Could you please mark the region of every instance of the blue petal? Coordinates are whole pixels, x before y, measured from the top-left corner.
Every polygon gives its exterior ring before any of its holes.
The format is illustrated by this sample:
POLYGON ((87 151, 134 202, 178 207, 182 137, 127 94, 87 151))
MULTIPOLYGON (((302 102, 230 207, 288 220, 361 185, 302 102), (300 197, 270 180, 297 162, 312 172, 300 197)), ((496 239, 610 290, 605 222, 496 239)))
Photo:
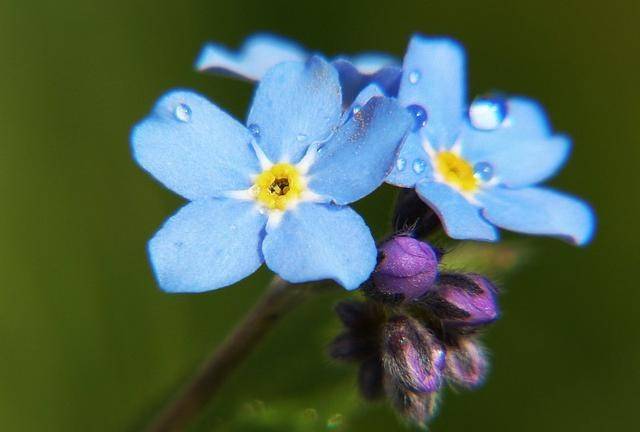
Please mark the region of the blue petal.
POLYGON ((402 146, 394 167, 386 179, 386 182, 397 186, 409 188, 414 187, 417 182, 423 179, 433 179, 433 168, 431 165, 431 159, 429 158, 422 145, 422 139, 419 133, 411 133, 406 139, 402 146))
POLYGON ((385 95, 390 96, 397 96, 399 85, 402 71, 400 67, 392 64, 385 66, 373 73, 369 73, 372 65, 368 65, 361 70, 347 58, 340 57, 332 61, 332 63, 339 73, 340 82, 342 89, 344 106, 349 106, 363 89, 370 84, 376 84, 383 90, 385 95))
POLYGON ((328 197, 338 204, 345 204, 358 200, 372 192, 382 183, 392 167, 400 144, 411 122, 411 118, 407 111, 399 105, 395 99, 374 97, 345 123, 328 142, 322 145, 309 172, 309 188, 317 194, 328 197))
POLYGON ((263 252, 267 266, 289 282, 296 283, 326 279, 333 279, 348 290, 358 288, 369 276, 375 267, 377 254, 375 244, 369 229, 361 217, 348 207, 309 203, 302 203, 292 210, 286 212, 278 225, 274 227, 267 226, 268 233, 263 243, 263 252))
POLYGON ((353 113, 353 108, 357 106, 359 108, 363 107, 371 98, 376 97, 384 97, 385 95, 383 90, 378 84, 372 83, 365 87, 357 96, 354 101, 352 105, 352 111, 353 113))
POLYGON ((222 191, 245 189, 251 186, 251 175, 259 172, 258 160, 251 146, 252 136, 246 128, 201 96, 189 91, 174 91, 168 93, 159 100, 150 115, 133 129, 131 140, 134 157, 140 165, 170 189, 190 200, 218 195, 222 191))
POLYGON ((468 120, 462 126, 461 141, 477 146, 492 145, 496 146, 513 144, 514 140, 527 140, 540 139, 548 137, 552 134, 551 128, 544 110, 540 104, 534 100, 523 97, 511 97, 506 102, 506 114, 505 118, 498 128, 491 130, 482 130, 474 128, 468 120))
POLYGON ((304 61, 308 56, 304 49, 297 44, 283 38, 268 34, 257 34, 248 38, 237 53, 233 52, 218 44, 208 44, 204 46, 196 62, 196 67, 199 71, 217 73, 234 76, 252 81, 259 81, 270 68, 280 63, 288 61, 304 61))
POLYGON ((434 38, 428 38, 420 36, 413 36, 404 59, 403 74, 398 97, 401 103, 406 106, 415 105, 421 105, 427 112, 428 118, 425 129, 435 148, 447 148, 453 145, 458 134, 464 115, 464 109, 466 104, 465 57, 463 48, 456 42, 450 39, 434 38))
POLYGON ((479 145, 470 144, 462 141, 462 156, 473 163, 486 162, 492 166, 495 178, 501 183, 514 188, 527 186, 544 181, 554 175, 563 165, 569 156, 571 148, 571 140, 566 136, 559 135, 548 138, 526 139, 521 141, 484 143, 479 145))
POLYGON ((461 194, 450 187, 442 183, 429 181, 422 181, 416 184, 416 191, 423 201, 429 205, 438 215, 443 226, 448 235, 453 238, 463 240, 473 240, 494 241, 498 239, 498 231, 482 217, 479 209, 466 200, 461 194))
POLYGON ((161 288, 169 292, 201 292, 215 289, 230 285, 253 273, 262 263, 261 243, 264 236, 266 217, 260 214, 255 207, 255 203, 228 199, 209 199, 189 203, 167 221, 164 225, 149 242, 149 254, 156 277, 161 288))
POLYGON ((311 142, 325 140, 335 127, 339 124, 341 113, 341 90, 336 70, 320 57, 314 56, 305 63, 297 62, 282 63, 269 70, 258 86, 248 120, 248 125, 257 125, 260 131, 259 145, 272 162, 290 161, 297 162, 311 142))
POLYGON ((374 74, 384 68, 390 66, 400 67, 398 60, 394 57, 385 53, 373 52, 366 52, 354 56, 350 56, 349 59, 356 69, 361 73, 370 75, 374 74))
POLYGON ((591 208, 586 203, 579 199, 553 190, 542 188, 509 189, 500 187, 496 187, 485 192, 478 197, 484 207, 483 214, 490 221, 496 225, 509 230, 524 233, 560 237, 578 245, 583 245, 589 242, 593 234, 595 223, 595 217, 591 208))

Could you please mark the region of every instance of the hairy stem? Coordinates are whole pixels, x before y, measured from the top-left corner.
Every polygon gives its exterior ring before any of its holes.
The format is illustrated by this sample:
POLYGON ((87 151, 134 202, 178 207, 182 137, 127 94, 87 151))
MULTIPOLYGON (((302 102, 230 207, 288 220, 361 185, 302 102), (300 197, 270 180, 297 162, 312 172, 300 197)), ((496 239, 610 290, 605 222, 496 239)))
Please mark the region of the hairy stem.
POLYGON ((147 432, 167 432, 182 431, 216 393, 229 375, 252 351, 261 340, 277 323, 288 312, 319 288, 321 284, 309 284, 293 285, 275 276, 259 300, 221 345, 217 347, 201 366, 192 378, 164 408, 147 428, 147 432))

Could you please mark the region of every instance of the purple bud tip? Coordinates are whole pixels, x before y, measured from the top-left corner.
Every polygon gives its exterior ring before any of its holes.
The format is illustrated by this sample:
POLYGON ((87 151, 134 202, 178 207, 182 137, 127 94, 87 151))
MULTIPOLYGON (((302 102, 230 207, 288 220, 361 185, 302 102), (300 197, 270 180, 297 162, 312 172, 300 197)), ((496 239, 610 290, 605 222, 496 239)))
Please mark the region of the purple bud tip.
POLYGON ((472 338, 463 338, 458 342, 458 346, 454 347, 447 347, 446 358, 446 377, 453 383, 465 388, 475 388, 481 385, 484 381, 488 368, 488 362, 483 348, 478 341, 472 338))
POLYGON ((415 319, 404 316, 397 316, 390 319, 383 330, 382 354, 385 371, 391 378, 411 391, 419 393, 430 393, 439 389, 442 382, 442 374, 445 364, 445 353, 442 345, 433 334, 415 319))
POLYGON ((496 320, 500 314, 497 303, 497 291, 494 285, 486 278, 477 274, 442 274, 439 279, 437 290, 437 295, 441 301, 441 306, 435 311, 442 319, 445 324, 452 326, 476 326, 488 324, 496 320))
POLYGON ((379 249, 381 258, 372 276, 372 280, 375 290, 387 296, 400 295, 405 299, 409 300, 418 298, 431 289, 437 277, 438 257, 433 248, 428 244, 407 236, 396 236, 382 245, 379 249))

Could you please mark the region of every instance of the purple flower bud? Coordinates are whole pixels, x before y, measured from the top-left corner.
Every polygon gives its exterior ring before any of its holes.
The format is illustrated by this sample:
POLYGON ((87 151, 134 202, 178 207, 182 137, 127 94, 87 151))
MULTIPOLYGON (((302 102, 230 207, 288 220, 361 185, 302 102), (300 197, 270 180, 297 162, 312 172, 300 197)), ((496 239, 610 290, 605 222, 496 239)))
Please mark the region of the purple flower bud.
POLYGON ((375 291, 385 296, 396 296, 409 300, 418 298, 431 289, 436 279, 438 262, 437 254, 432 247, 428 244, 407 236, 396 236, 379 247, 380 259, 371 279, 375 291))
POLYGON ((385 388, 388 398, 401 416, 419 426, 425 426, 436 414, 440 397, 438 392, 428 393, 417 393, 409 391, 402 387, 395 384, 391 381, 387 380, 385 383, 385 388))
POLYGON ((480 386, 483 382, 488 369, 488 362, 483 348, 479 342, 473 338, 466 337, 459 340, 457 346, 453 347, 447 347, 446 352, 446 368, 445 370, 446 378, 453 383, 466 388, 474 388, 480 386))
POLYGON ((374 400, 382 396, 383 390, 383 380, 384 370, 380 359, 377 355, 367 360, 366 360, 360 365, 358 377, 358 386, 363 397, 368 400, 374 400))
POLYGON ((392 379, 409 390, 418 393, 429 393, 438 390, 442 383, 442 371, 444 367, 445 353, 442 345, 433 334, 415 319, 404 316, 395 316, 388 321, 383 330, 382 355, 383 363, 386 374, 392 379))
POLYGON ((440 317, 445 325, 456 327, 477 326, 488 324, 496 320, 499 315, 497 300, 497 291, 495 287, 488 279, 476 274, 451 274, 440 274, 435 295, 425 299, 426 303, 436 315, 440 317))

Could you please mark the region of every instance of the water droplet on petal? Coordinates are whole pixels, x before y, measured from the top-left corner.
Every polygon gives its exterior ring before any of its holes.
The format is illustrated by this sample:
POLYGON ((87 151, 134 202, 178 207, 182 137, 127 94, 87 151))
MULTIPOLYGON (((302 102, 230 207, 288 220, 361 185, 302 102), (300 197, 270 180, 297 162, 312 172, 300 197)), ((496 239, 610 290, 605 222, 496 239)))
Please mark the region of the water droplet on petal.
POLYGON ((308 135, 304 134, 301 133, 296 136, 297 141, 302 142, 306 140, 308 135))
POLYGON ((476 129, 483 130, 493 130, 499 127, 507 116, 507 107, 506 100, 500 96, 482 96, 476 98, 472 103, 469 109, 469 116, 471 123, 476 129))
POLYGON ((352 115, 358 114, 357 113, 362 109, 362 106, 358 104, 354 104, 351 111, 352 115))
POLYGON ((421 159, 417 159, 413 162, 412 167, 413 171, 417 174, 421 174, 425 170, 426 166, 426 162, 421 159))
POLYGON ((184 104, 180 104, 175 108, 174 113, 174 115, 177 120, 185 123, 190 121, 192 113, 191 109, 188 105, 184 104))
POLYGON ((421 77, 421 75, 419 71, 418 70, 414 70, 410 72, 408 76, 408 79, 411 84, 417 84, 419 81, 421 77))
POLYGON ((425 126, 427 122, 427 112, 422 106, 418 105, 411 105, 406 108, 410 113, 414 119, 413 131, 416 131, 425 126))
POLYGON ((248 127, 248 129, 255 139, 258 139, 260 136, 260 127, 256 124, 250 124, 248 127))
POLYGON ((487 162, 479 162, 474 165, 473 173, 474 171, 474 177, 480 181, 485 182, 489 181, 493 178, 494 170, 492 165, 487 162))
POLYGON ((396 167, 398 171, 402 171, 405 169, 406 165, 406 160, 403 158, 398 158, 396 161, 396 167))

